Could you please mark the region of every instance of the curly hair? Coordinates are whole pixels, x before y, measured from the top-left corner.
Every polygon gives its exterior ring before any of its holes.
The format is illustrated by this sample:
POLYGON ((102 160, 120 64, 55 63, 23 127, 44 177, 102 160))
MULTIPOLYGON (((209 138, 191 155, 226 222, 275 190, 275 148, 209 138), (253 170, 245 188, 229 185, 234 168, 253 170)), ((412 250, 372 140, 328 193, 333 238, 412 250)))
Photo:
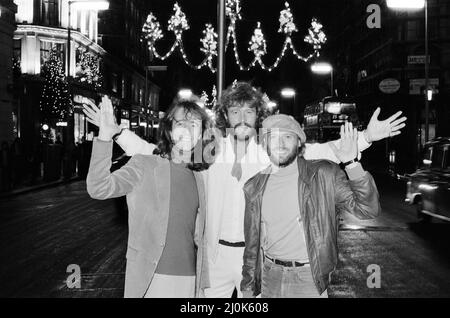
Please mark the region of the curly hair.
POLYGON ((217 105, 214 109, 216 117, 216 127, 221 131, 223 136, 226 137, 226 129, 230 127, 227 117, 227 112, 229 108, 236 106, 242 107, 245 104, 252 108, 256 108, 257 116, 255 131, 259 131, 265 118, 269 116, 270 112, 263 98, 263 94, 259 88, 255 88, 248 82, 236 82, 228 87, 222 94, 221 103, 217 105))
POLYGON ((202 123, 202 136, 201 141, 197 142, 192 153, 190 163, 188 164, 188 168, 194 171, 200 171, 208 169, 213 162, 218 152, 218 137, 213 122, 205 110, 194 102, 185 100, 183 101, 175 101, 165 114, 164 118, 161 119, 158 130, 158 140, 157 147, 153 153, 167 159, 171 160, 174 143, 171 137, 171 132, 175 114, 178 109, 183 108, 186 115, 190 114, 200 116, 202 123))

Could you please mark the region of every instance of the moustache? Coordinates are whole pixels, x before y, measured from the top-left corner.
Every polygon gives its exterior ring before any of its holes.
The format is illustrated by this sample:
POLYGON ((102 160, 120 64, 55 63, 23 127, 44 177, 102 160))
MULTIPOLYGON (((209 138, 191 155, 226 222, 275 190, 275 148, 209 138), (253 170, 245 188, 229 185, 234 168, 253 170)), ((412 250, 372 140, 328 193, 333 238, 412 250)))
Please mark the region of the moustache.
POLYGON ((247 127, 251 129, 253 128, 255 128, 250 125, 250 124, 243 122, 245 123, 240 123, 234 126, 233 129, 236 129, 242 126, 245 127, 247 127))

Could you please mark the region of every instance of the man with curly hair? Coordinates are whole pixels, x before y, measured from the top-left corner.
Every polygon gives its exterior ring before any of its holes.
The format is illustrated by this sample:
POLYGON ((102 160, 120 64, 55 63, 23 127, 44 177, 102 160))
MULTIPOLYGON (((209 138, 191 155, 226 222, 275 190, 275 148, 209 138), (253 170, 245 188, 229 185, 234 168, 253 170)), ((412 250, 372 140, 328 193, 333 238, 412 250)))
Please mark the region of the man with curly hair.
MULTIPOLYGON (((263 93, 247 82, 236 82, 228 87, 223 93, 220 104, 215 108, 216 125, 223 136, 218 140, 219 148, 215 154, 215 161, 205 173, 207 208, 206 240, 210 283, 210 288, 205 289, 205 296, 215 298, 230 298, 235 288, 239 297, 243 297, 240 291, 240 283, 242 278, 243 255, 245 246, 244 227, 245 199, 243 189, 244 184, 253 176, 267 167, 270 163, 269 157, 259 144, 257 131, 261 128, 262 121, 269 115, 263 97, 263 93)), ((362 151, 368 148, 371 142, 400 134, 400 129, 404 127, 405 117, 398 119, 402 112, 397 113, 384 121, 378 121, 379 108, 372 117, 367 129, 359 134, 358 149, 362 151)), ((155 146, 148 143, 126 129, 121 129, 117 126, 115 130, 120 133, 116 141, 130 156, 137 154, 152 154, 155 146)), ((339 163, 329 144, 306 144, 303 155, 305 159, 326 159, 339 163)), ((88 119, 92 124, 97 124, 95 104, 86 108, 88 119)))

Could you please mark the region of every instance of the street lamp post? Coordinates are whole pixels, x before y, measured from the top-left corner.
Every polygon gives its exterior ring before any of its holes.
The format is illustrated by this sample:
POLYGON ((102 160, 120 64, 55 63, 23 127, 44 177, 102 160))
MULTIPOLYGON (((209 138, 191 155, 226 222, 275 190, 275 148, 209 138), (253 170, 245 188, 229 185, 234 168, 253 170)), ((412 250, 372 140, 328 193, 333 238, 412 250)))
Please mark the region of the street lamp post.
POLYGON ((330 78, 331 82, 330 87, 331 85, 331 96, 334 96, 334 71, 332 65, 328 63, 322 62, 318 63, 315 63, 311 65, 311 70, 313 73, 321 75, 330 74, 330 78))
POLYGON ((428 24, 428 0, 386 0, 389 8, 396 10, 415 10, 424 8, 425 22, 425 80, 425 138, 426 143, 429 139, 429 89, 429 69, 430 65, 429 56, 428 24))
POLYGON ((225 0, 219 0, 218 3, 218 50, 217 63, 218 61, 217 70, 217 100, 219 104, 221 99, 222 93, 224 87, 225 75, 224 77, 225 71, 225 27, 226 11, 225 0))

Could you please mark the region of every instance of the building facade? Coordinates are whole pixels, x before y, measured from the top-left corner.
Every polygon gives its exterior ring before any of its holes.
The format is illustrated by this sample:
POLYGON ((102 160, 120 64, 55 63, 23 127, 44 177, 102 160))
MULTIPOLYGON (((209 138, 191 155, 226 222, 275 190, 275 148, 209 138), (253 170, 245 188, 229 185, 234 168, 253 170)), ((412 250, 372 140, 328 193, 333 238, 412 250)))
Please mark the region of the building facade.
MULTIPOLYGON (((336 16, 329 28, 329 43, 323 54, 329 57, 335 69, 335 86, 341 95, 353 96, 357 99, 359 115, 367 123, 376 107, 381 106, 383 114, 390 114, 401 109, 408 118, 407 127, 401 136, 374 147, 378 155, 374 161, 397 166, 398 171, 412 171, 419 163, 421 147, 424 143, 425 119, 425 45, 425 19, 424 10, 402 11, 389 9, 384 0, 353 0, 336 3, 336 16), (378 5, 380 27, 373 27, 374 17, 373 5, 378 5), (389 87, 379 87, 387 82, 389 87)), ((430 138, 450 135, 450 128, 447 122, 450 117, 448 102, 450 95, 450 2, 443 0, 428 0, 429 59, 430 63, 429 79, 434 89, 433 99, 430 103, 430 138)))
POLYGON ((17 8, 12 0, 0 0, 0 144, 7 142, 9 145, 14 140, 12 108, 13 106, 13 94, 12 90, 13 78, 12 66, 13 56, 13 36, 15 29, 15 16, 17 8))
MULTIPOLYGON (((43 156, 38 154, 43 142, 61 142, 64 146, 65 161, 71 161, 71 156, 76 144, 92 140, 96 127, 88 123, 82 110, 82 106, 88 99, 98 102, 104 94, 111 98, 117 115, 118 122, 128 127, 144 138, 150 138, 157 123, 156 116, 159 106, 159 87, 146 77, 145 66, 150 63, 147 51, 134 47, 140 44, 141 21, 147 12, 145 1, 135 0, 110 0, 110 9, 103 11, 91 10, 81 2, 64 0, 13 0, 18 9, 14 19, 18 28, 14 31, 13 56, 14 100, 12 107, 13 129, 16 138, 20 138, 23 157, 34 161, 43 156), (41 102, 44 98, 46 82, 45 71, 53 60, 57 60, 65 74, 73 112, 61 118, 49 119, 43 116, 41 102), (133 12, 139 12, 140 16, 136 16, 133 12)), ((75 174, 77 169, 70 164, 64 173, 68 176, 75 174)), ((61 92, 53 92, 58 98, 61 92)))

